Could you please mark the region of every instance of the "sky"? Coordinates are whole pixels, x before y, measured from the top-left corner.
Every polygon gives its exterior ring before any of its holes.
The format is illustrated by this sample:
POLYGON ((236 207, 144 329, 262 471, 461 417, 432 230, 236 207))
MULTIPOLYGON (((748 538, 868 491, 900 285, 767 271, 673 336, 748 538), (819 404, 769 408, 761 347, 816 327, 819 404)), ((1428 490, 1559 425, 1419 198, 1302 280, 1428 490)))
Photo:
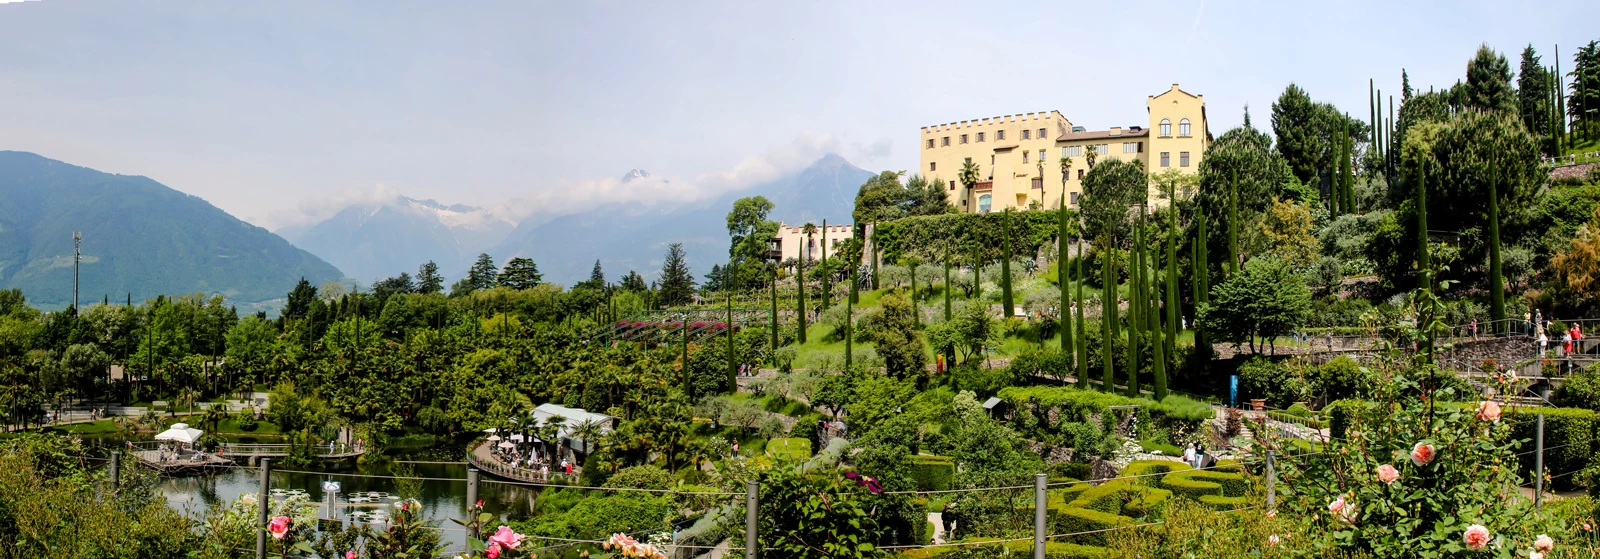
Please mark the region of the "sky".
POLYGON ((1354 115, 1367 116, 1368 79, 1397 95, 1402 67, 1419 88, 1454 84, 1482 42, 1506 54, 1512 65, 1530 42, 1551 65, 1554 44, 1568 59, 1578 45, 1600 38, 1587 1, 1503 2, 830 2, 469 2, 0 0, 0 149, 28 151, 101 171, 148 176, 268 229, 306 226, 353 202, 398 194, 495 208, 514 217, 549 217, 583 210, 598 202, 699 198, 768 180, 835 151, 866 170, 916 170, 919 127, 974 118, 1053 110, 1090 129, 1146 124, 1145 99, 1175 84, 1205 97, 1213 135, 1238 125, 1248 104, 1256 127, 1269 127, 1270 104, 1291 81, 1354 115), (619 176, 636 167, 666 180, 623 185, 619 176))

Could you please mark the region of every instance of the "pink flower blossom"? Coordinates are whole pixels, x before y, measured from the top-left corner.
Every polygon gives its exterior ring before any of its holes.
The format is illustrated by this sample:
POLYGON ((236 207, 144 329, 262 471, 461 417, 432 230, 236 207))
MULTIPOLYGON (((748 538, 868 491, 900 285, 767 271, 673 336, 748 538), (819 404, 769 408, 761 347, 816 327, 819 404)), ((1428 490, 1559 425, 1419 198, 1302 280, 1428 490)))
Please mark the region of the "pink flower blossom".
POLYGON ((1549 552, 1553 550, 1554 543, 1552 538, 1545 534, 1540 534, 1535 540, 1534 545, 1535 549, 1541 552, 1549 552))
POLYGON ((496 533, 489 537, 489 542, 493 544, 497 544, 507 549, 516 549, 526 536, 524 535, 515 533, 510 527, 501 524, 496 533))
POLYGON ((494 543, 490 543, 485 550, 485 555, 487 559, 498 559, 501 554, 501 549, 499 545, 494 543))
POLYGON ((267 529, 270 535, 277 540, 282 540, 289 531, 291 520, 288 516, 279 516, 271 519, 267 529))
POLYGON ((1479 406, 1479 410, 1477 415, 1479 419, 1494 422, 1498 422, 1501 414, 1501 410, 1498 404, 1492 401, 1482 401, 1479 406))
POLYGON ((1399 479, 1399 471, 1391 465, 1387 464, 1377 467, 1377 476, 1380 481, 1386 484, 1392 484, 1399 479))
POLYGON ((1415 444, 1411 452, 1411 459, 1414 464, 1418 466, 1422 466, 1426 465, 1435 459, 1437 454, 1436 448, 1432 445, 1420 442, 1415 444))
POLYGON ((1537 551, 1532 551, 1529 555, 1529 559, 1544 559, 1544 553, 1537 551))
POLYGON ((1328 510, 1332 513, 1336 515, 1349 506, 1342 495, 1328 505, 1328 510))
POLYGON ((1475 524, 1468 527, 1464 533, 1464 541, 1467 546, 1474 550, 1481 550, 1488 544, 1491 539, 1491 534, 1487 528, 1479 524, 1475 524))
POLYGON ((347 551, 345 555, 345 559, 357 559, 357 553, 353 551, 347 551))
POLYGON ((1280 541, 1279 536, 1274 534, 1269 536, 1267 541, 1268 547, 1275 547, 1280 541))

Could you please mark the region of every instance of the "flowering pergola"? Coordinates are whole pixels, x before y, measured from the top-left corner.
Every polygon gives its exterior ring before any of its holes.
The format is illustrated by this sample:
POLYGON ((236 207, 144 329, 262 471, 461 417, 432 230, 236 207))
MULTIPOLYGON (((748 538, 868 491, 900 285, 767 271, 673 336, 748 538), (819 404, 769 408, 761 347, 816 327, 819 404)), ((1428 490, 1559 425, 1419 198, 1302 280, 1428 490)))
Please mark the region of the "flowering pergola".
POLYGON ((707 308, 690 310, 667 310, 645 311, 603 327, 602 336, 608 341, 630 341, 652 343, 680 343, 686 338, 693 341, 726 333, 729 328, 738 329, 753 326, 763 327, 769 324, 771 315, 768 309, 733 309, 731 325, 728 320, 728 310, 707 308))

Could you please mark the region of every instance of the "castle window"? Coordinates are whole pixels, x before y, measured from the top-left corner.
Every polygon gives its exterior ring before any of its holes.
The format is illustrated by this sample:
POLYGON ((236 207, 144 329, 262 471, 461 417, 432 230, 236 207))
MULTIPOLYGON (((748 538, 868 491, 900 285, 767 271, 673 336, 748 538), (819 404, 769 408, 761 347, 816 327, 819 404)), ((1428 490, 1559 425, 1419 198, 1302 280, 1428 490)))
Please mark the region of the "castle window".
POLYGON ((1002 141, 1006 139, 1005 130, 996 130, 996 141, 1002 141))
POLYGON ((989 194, 984 194, 979 197, 978 204, 979 213, 987 213, 990 211, 992 204, 992 196, 989 194))
POLYGON ((1136 148, 1136 144, 1133 142, 1124 142, 1122 145, 1123 149, 1123 153, 1137 153, 1136 148))
POLYGON ((955 181, 950 179, 949 184, 949 190, 955 190, 955 181))
POLYGON ((1180 167, 1188 167, 1190 162, 1190 152, 1185 151, 1180 153, 1180 167))
POLYGON ((942 137, 941 145, 942 147, 946 147, 950 145, 950 137, 946 136, 947 137, 942 137))
POLYGON ((1160 152, 1160 167, 1169 167, 1170 163, 1170 152, 1160 152))
POLYGON ((968 135, 966 134, 961 134, 959 142, 962 144, 967 144, 968 142, 968 135))
POLYGON ((1179 121, 1179 136, 1186 137, 1190 136, 1190 121, 1186 118, 1179 121))
POLYGON ((937 163, 935 162, 930 162, 930 172, 935 172, 937 163))
POLYGON ((1085 172, 1084 169, 1079 168, 1077 172, 1077 179, 1082 180, 1084 177, 1085 172))
POLYGON ((1022 134, 1021 139, 1026 140, 1030 139, 1031 130, 1025 129, 1020 133, 1022 134))
POLYGON ((930 149, 935 147, 935 143, 934 139, 927 139, 926 146, 929 150, 930 149))
POLYGON ((1042 149, 1038 153, 1038 161, 1042 162, 1046 160, 1046 150, 1042 149))
POLYGON ((1165 137, 1171 137, 1171 123, 1169 119, 1162 119, 1159 125, 1159 132, 1160 136, 1165 137))
POLYGON ((1038 139, 1045 139, 1047 136, 1047 131, 1044 127, 1038 130, 1038 139))
POLYGON ((1027 151, 1022 151, 1022 163, 1025 164, 1029 163, 1029 152, 1027 151))
POLYGON ((978 132, 976 135, 976 142, 984 142, 985 140, 985 133, 983 132, 978 132))
POLYGON ((1079 203, 1079 199, 1080 193, 1078 192, 1072 192, 1070 202, 1072 205, 1076 205, 1079 203))
POLYGON ((996 161, 996 156, 993 154, 991 154, 991 166, 995 165, 996 161))
POLYGON ((966 157, 965 159, 964 157, 964 163, 970 164, 971 162, 972 164, 972 160, 970 157, 966 157))

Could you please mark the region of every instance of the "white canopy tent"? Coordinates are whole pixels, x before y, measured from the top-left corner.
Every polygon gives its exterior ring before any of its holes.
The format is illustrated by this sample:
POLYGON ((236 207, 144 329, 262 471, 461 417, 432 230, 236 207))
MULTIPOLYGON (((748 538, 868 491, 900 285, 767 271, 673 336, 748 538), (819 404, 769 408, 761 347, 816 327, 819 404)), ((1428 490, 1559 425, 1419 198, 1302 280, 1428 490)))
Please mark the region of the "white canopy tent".
POLYGON ((587 424, 597 427, 596 432, 601 435, 608 433, 613 429, 615 418, 607 415, 589 412, 585 410, 547 403, 537 406, 532 412, 537 425, 547 425, 554 422, 559 424, 558 431, 559 438, 575 450, 584 450, 584 441, 574 434, 579 431, 579 426, 587 424))
POLYGON ((188 444, 193 444, 205 433, 201 430, 191 428, 185 423, 175 423, 167 430, 155 436, 155 440, 178 442, 188 444))

